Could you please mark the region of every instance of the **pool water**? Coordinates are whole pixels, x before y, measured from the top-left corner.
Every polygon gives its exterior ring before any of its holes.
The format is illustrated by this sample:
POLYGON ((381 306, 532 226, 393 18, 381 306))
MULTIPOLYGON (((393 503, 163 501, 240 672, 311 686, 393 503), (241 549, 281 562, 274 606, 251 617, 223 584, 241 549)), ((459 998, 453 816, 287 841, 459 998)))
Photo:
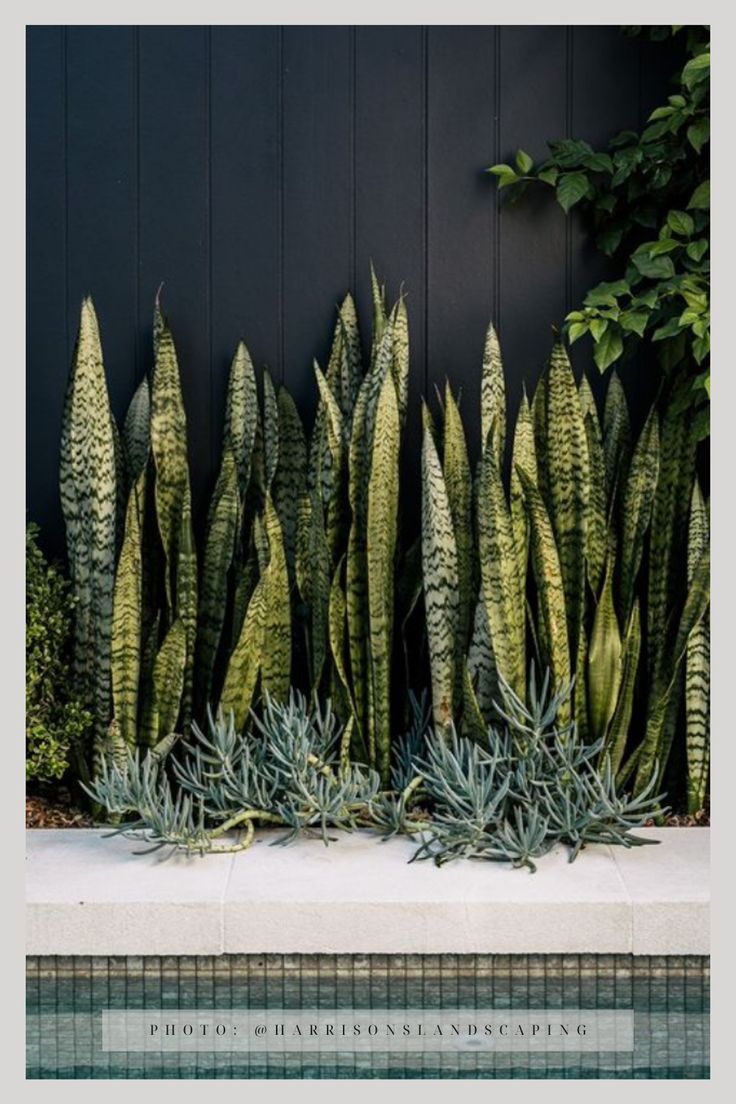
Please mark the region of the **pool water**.
POLYGON ((27 962, 27 1077, 33 1079, 240 1078, 707 1078, 709 1074, 709 958, 698 956, 561 955, 444 955, 438 956, 223 955, 194 957, 28 957, 27 962), (109 1010, 200 1009, 422 1008, 431 1009, 616 1009, 634 1012, 634 1051, 588 1053, 432 1052, 404 1055, 375 1052, 364 1053, 276 1054, 225 1051, 161 1052, 104 1051, 102 1047, 102 1011, 109 1010))

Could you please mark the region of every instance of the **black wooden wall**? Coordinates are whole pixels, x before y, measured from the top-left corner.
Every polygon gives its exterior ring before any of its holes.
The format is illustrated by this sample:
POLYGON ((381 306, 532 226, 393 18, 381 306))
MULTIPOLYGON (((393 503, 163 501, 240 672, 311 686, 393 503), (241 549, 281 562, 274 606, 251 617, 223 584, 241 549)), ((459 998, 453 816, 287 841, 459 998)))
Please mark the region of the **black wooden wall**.
MULTIPOLYGON (((315 402, 311 357, 325 357, 337 301, 353 288, 364 319, 369 319, 369 257, 396 296, 402 281, 408 293, 412 352, 413 419, 409 431, 408 465, 416 473, 419 435, 418 397, 449 377, 464 393, 463 410, 473 446, 478 446, 477 389, 484 330, 491 315, 499 328, 509 379, 510 405, 515 409, 524 379, 533 385, 549 348, 551 323, 558 323, 603 270, 575 218, 566 219, 546 193, 508 210, 483 169, 521 147, 541 159, 548 139, 568 135, 601 142, 620 129, 638 125, 666 90, 661 47, 625 38, 616 27, 43 27, 28 28, 27 51, 27 496, 29 517, 42 524, 49 547, 61 547, 57 467, 62 402, 82 294, 91 292, 99 314, 112 405, 121 419, 136 383, 150 368, 150 320, 155 289, 164 280, 164 302, 177 340, 187 409, 195 502, 201 510, 218 456, 227 370, 236 341, 243 335, 254 357, 292 390, 308 422, 315 402)), ((651 375, 632 366, 626 373, 630 393, 651 394, 651 375)))

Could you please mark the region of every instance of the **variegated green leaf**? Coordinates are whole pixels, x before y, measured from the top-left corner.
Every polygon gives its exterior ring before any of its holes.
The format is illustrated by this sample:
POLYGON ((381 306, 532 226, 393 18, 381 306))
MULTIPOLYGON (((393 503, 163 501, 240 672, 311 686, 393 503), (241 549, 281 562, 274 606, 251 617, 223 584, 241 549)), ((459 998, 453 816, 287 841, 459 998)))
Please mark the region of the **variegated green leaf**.
POLYGON ((602 753, 602 758, 609 757, 614 776, 618 774, 624 757, 633 711, 634 694, 641 650, 641 622, 639 601, 635 598, 622 650, 622 678, 618 701, 602 753))
POLYGON ((514 436, 510 490, 510 510, 516 562, 516 570, 524 592, 526 587, 527 570, 529 555, 529 524, 522 489, 516 469, 521 467, 533 482, 537 483, 537 460, 531 411, 524 388, 517 418, 514 436))
POLYGON ((529 478, 523 469, 519 468, 517 472, 521 483, 530 520, 532 561, 533 572, 537 588, 540 612, 540 632, 542 636, 546 662, 550 669, 554 688, 558 689, 569 683, 571 675, 570 652, 567 630, 567 621, 561 567, 551 523, 538 488, 529 478))
POLYGON ((524 697, 526 681, 525 636, 525 607, 521 580, 518 573, 511 518, 504 491, 499 461, 499 451, 496 440, 497 427, 495 420, 491 426, 482 459, 478 495, 478 541, 482 594, 486 609, 492 649, 496 669, 517 694, 524 697))
POLYGON ((123 440, 126 474, 129 487, 135 482, 146 468, 150 452, 150 432, 151 404, 148 380, 144 377, 135 392, 127 411, 123 431, 123 440))
POLYGON ((262 688, 276 701, 285 701, 288 695, 291 678, 291 614, 289 592, 289 582, 281 526, 270 495, 266 499, 264 521, 269 550, 269 562, 263 576, 265 583, 264 637, 261 664, 262 688))
POLYGON ((491 322, 487 331, 483 356, 481 386, 481 425, 482 449, 485 450, 492 425, 495 420, 497 428, 495 442, 499 467, 503 462, 505 439, 506 415, 505 384, 500 348, 495 330, 491 322))
POLYGON ((279 456, 279 422, 278 405, 274 385, 269 372, 264 369, 263 378, 263 432, 265 471, 265 487, 267 491, 271 489, 273 479, 277 469, 279 456))
POLYGON ((164 324, 158 340, 158 350, 153 374, 151 426, 151 441, 155 467, 155 496, 158 524, 166 561, 165 583, 169 614, 173 617, 178 550, 184 500, 189 490, 189 474, 187 454, 187 426, 175 348, 170 329, 164 324))
POLYGON ((456 668, 458 661, 457 641, 460 604, 458 555, 450 502, 442 469, 430 431, 425 427, 422 451, 422 558, 425 611, 429 653, 434 724, 438 729, 448 731, 453 721, 455 696, 457 692, 456 668))
POLYGON ((257 583, 250 599, 239 639, 230 658, 221 695, 220 706, 226 716, 232 711, 236 727, 240 732, 244 729, 255 694, 263 653, 266 610, 266 599, 267 583, 264 575, 257 583))
POLYGON ((581 409, 584 421, 589 414, 593 421, 593 425, 602 444, 602 435, 596 401, 586 375, 583 373, 578 389, 581 409))
POLYGON ((624 620, 628 620, 633 605, 636 583, 641 563, 645 537, 650 523, 655 492, 658 479, 660 458, 659 423, 656 410, 652 407, 633 453, 623 494, 620 523, 622 552, 621 569, 621 608, 624 620))
POLYGON ((593 740, 605 738, 616 709, 622 677, 622 641, 613 601, 613 566, 610 557, 606 567, 601 593, 596 608, 587 659, 587 676, 589 723, 593 740))
POLYGON ((707 548, 700 557, 694 569, 690 586, 674 642, 665 641, 665 651, 660 657, 654 680, 650 681, 646 731, 639 754, 634 787, 635 794, 640 793, 649 783, 656 769, 657 778, 661 782, 669 755, 680 698, 677 692, 680 682, 681 669, 690 635, 705 615, 709 602, 710 554, 707 548))
POLYGON ((186 650, 182 699, 181 725, 184 732, 188 732, 192 714, 194 661, 196 639, 198 602, 197 591, 197 561, 192 527, 190 490, 187 482, 182 505, 181 524, 177 552, 176 603, 176 617, 181 621, 184 628, 186 640, 186 650))
POLYGON ((240 500, 238 488, 238 468, 233 454, 229 449, 224 452, 222 464, 211 506, 203 561, 197 632, 196 705, 198 714, 204 716, 207 705, 213 703, 212 687, 214 670, 226 615, 228 588, 228 574, 233 560, 240 521, 240 500))
POLYGON ((124 538, 115 578, 113 603, 111 649, 111 677, 113 712, 121 738, 128 747, 134 748, 138 739, 138 697, 140 677, 141 657, 142 571, 141 524, 146 476, 144 466, 129 494, 124 538))
POLYGON ((585 427, 589 461, 590 479, 590 492, 586 534, 586 559, 588 580, 595 597, 599 597, 606 558, 608 540, 607 536, 608 522, 607 517, 605 473, 605 462, 599 425, 596 416, 588 412, 585 416, 585 427))
POLYGON ((79 691, 92 703, 95 720, 95 738, 98 743, 105 739, 110 718, 110 645, 117 529, 117 482, 114 432, 104 371, 98 324, 91 298, 82 303, 79 330, 63 413, 60 467, 60 494, 66 530, 68 560, 75 602, 73 668, 79 691))
POLYGON ((282 386, 277 395, 279 426, 278 464, 273 483, 273 498, 282 528, 284 547, 290 580, 294 579, 299 502, 306 486, 307 450, 303 426, 292 397, 282 386))
POLYGON ((409 391, 409 363, 410 359, 408 318, 406 304, 402 295, 393 311, 393 346, 392 371, 396 392, 400 418, 400 425, 403 430, 406 421, 409 391))
POLYGON ((448 382, 445 393, 443 473, 456 543, 458 600, 456 646, 456 668, 457 690, 461 691, 462 661, 468 647, 473 611, 473 595, 474 557, 472 511, 472 481, 465 434, 459 411, 448 382))
MULTIPOLYGON (((710 750, 710 633, 709 618, 707 612, 691 632, 687 641, 685 683, 687 764, 688 768, 688 812, 692 814, 702 810, 706 797, 710 750)), ((688 580, 691 585, 698 561, 709 546, 709 523, 707 507, 697 478, 692 493, 688 540, 688 580)))
POLYGON ((585 558, 590 491, 590 467, 586 433, 574 378, 566 352, 560 343, 556 343, 552 351, 547 382, 547 464, 549 479, 550 511, 563 579, 571 656, 577 656, 578 639, 585 606, 585 558))
POLYGON ((490 632, 485 603, 481 594, 476 602, 473 629, 467 659, 467 669, 474 690, 475 700, 486 724, 495 718, 494 701, 499 700, 500 694, 491 643, 490 632))
POLYGON ((227 449, 231 452, 236 462, 238 478, 238 488, 241 502, 245 497, 250 479, 252 456, 258 422, 258 402, 257 383, 250 355, 244 343, 239 342, 230 369, 226 406, 223 440, 223 454, 227 449))
POLYGON ((322 508, 318 491, 314 489, 303 493, 300 503, 297 536, 296 572, 298 592, 309 610, 310 632, 310 678, 312 689, 317 692, 321 681, 328 648, 328 610, 330 579, 330 554, 326 538, 322 508))
POLYGON ((665 645, 668 619, 683 599, 686 587, 687 530, 695 466, 695 442, 690 411, 681 407, 679 391, 675 390, 664 412, 661 428, 659 475, 653 500, 649 556, 647 640, 650 684, 656 681, 665 645))
POLYGON ((400 415, 392 376, 386 372, 380 391, 376 411, 367 507, 367 565, 370 656, 370 672, 372 696, 369 706, 368 751, 375 749, 376 768, 386 784, 390 775, 391 706, 391 671, 395 560, 397 532, 400 431, 400 415))
POLYGON ((603 439, 606 477, 607 499, 610 508, 616 487, 621 489, 625 486, 631 447, 631 433, 628 406, 624 390, 615 368, 611 375, 605 399, 603 423, 603 439))
POLYGON ((169 630, 157 655, 153 670, 154 706, 157 736, 156 742, 176 730, 176 724, 179 714, 184 685, 187 643, 186 629, 181 619, 177 618, 169 630))

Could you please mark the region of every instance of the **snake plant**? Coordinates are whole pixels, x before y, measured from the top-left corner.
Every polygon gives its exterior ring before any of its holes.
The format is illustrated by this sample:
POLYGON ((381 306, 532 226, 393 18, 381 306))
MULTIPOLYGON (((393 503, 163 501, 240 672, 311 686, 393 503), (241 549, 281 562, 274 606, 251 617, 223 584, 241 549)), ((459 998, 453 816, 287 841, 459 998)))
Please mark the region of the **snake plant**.
POLYGON ((684 698, 686 705, 691 808, 702 805, 707 767, 707 626, 708 580, 707 525, 699 492, 694 491, 694 439, 676 392, 652 407, 637 438, 633 436, 625 392, 615 372, 610 379, 601 416, 586 377, 577 385, 564 347, 557 341, 530 405, 523 392, 513 435, 510 479, 504 478, 505 393, 501 355, 495 332, 489 327, 481 371, 480 418, 483 433, 482 452, 471 495, 457 495, 464 433, 449 385, 442 406, 442 433, 426 411, 423 453, 423 549, 427 630, 435 725, 446 732, 452 720, 481 743, 501 684, 523 697, 528 659, 535 655, 549 671, 554 689, 574 681, 574 689, 559 709, 572 711, 580 737, 600 746, 600 770, 612 770, 622 784, 633 776, 634 793, 642 794, 652 779, 661 787, 684 698), (464 612, 468 579, 473 587, 468 606, 475 612, 469 636, 464 612), (637 728, 635 702, 645 687, 644 724, 637 728), (646 596, 647 621, 642 625, 641 600, 646 596), (474 533, 470 549, 463 542, 474 533))

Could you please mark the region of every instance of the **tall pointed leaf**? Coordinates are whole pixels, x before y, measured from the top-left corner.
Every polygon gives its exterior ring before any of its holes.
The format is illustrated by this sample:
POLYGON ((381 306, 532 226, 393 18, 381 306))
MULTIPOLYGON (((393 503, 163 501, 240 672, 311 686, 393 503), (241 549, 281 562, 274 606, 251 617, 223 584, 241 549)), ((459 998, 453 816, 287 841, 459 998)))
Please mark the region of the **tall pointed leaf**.
POLYGON ((459 569, 454 525, 446 483, 430 430, 424 429, 422 453, 422 561, 425 609, 431 677, 433 716, 435 726, 441 730, 448 730, 453 720, 455 697, 457 691, 456 668, 458 657, 456 644, 460 611, 459 569))
POLYGON ((660 453, 659 422, 656 410, 652 407, 633 453, 623 496, 620 521, 621 537, 621 609, 624 621, 628 621, 634 600, 635 587, 641 563, 646 533, 650 523, 654 498, 659 474, 660 453))
POLYGON ((500 347, 494 327, 491 322, 487 330, 483 355, 481 385, 481 424, 482 450, 486 448, 489 433, 495 420, 497 427, 495 442, 499 467, 503 462, 505 439, 506 413, 505 384, 500 347))

